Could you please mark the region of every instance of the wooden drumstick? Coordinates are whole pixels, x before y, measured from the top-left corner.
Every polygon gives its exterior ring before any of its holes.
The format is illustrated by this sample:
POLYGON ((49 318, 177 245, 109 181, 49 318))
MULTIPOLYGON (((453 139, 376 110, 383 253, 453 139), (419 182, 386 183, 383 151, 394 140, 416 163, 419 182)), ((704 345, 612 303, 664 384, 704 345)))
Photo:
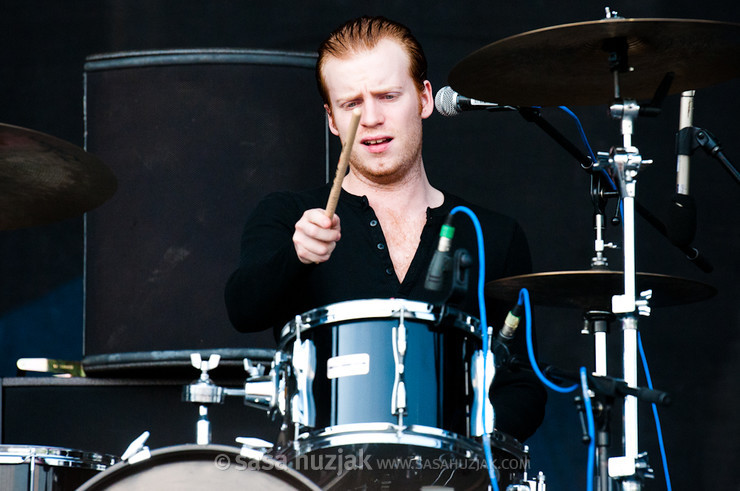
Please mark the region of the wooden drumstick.
POLYGON ((361 110, 357 108, 353 110, 348 133, 347 138, 342 148, 335 176, 325 210, 325 215, 332 219, 334 215, 340 194, 343 180, 346 172, 353 144, 361 116, 361 110))

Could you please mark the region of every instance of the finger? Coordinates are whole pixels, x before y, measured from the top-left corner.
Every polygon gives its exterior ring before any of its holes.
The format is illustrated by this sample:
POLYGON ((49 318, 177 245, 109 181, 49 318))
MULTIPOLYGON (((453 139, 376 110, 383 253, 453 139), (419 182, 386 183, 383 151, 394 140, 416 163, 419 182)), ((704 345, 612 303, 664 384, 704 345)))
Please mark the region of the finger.
POLYGON ((296 252, 300 260, 305 264, 321 262, 327 261, 330 257, 336 246, 336 242, 327 242, 321 241, 308 237, 297 231, 293 239, 296 252))
POLYGON ((296 231, 298 232, 307 238, 322 242, 337 242, 340 238, 340 230, 333 228, 322 228, 312 223, 300 222, 296 226, 296 231))

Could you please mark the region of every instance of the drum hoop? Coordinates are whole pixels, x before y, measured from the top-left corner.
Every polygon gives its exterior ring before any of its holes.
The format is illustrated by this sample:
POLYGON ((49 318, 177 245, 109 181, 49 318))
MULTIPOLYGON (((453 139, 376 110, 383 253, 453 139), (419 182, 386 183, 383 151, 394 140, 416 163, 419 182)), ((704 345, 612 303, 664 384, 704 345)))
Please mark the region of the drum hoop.
MULTIPOLYGON (((300 322, 300 333, 305 332, 316 327, 352 321, 398 318, 403 307, 405 319, 411 321, 436 322, 442 312, 442 307, 420 301, 401 299, 363 299, 361 300, 352 300, 326 305, 309 311, 297 316, 300 320, 293 320, 287 323, 281 330, 280 346, 285 346, 296 334, 296 324, 300 322)), ((479 327, 479 320, 455 308, 444 306, 445 319, 451 319, 454 326, 467 334, 480 338, 479 327)))
POLYGON ((117 463, 120 459, 116 456, 60 447, 51 447, 31 445, 0 445, 0 463, 10 463, 17 464, 34 462, 38 464, 43 464, 55 467, 81 468, 101 471, 117 463))
POLYGON ((318 487, 306 477, 292 469, 282 461, 275 459, 269 455, 261 455, 257 457, 253 452, 230 445, 216 444, 201 445, 197 444, 184 444, 165 447, 151 451, 150 456, 146 459, 131 463, 127 461, 121 461, 86 482, 78 491, 86 491, 100 489, 99 484, 106 486, 106 482, 117 477, 119 479, 134 474, 138 471, 150 468, 159 463, 178 462, 177 455, 195 455, 204 454, 214 458, 220 454, 228 453, 234 456, 240 456, 254 460, 259 460, 269 468, 279 472, 295 485, 300 484, 306 489, 320 491, 318 487))
MULTIPOLYGON (((277 450, 276 454, 282 454, 291 459, 314 451, 346 445, 357 444, 390 444, 411 445, 448 451, 470 458, 475 456, 483 457, 483 448, 479 442, 452 432, 433 427, 418 425, 403 427, 390 423, 361 423, 338 425, 311 432, 303 433, 287 447, 277 450), (360 440, 354 441, 358 436, 360 440)), ((518 457, 525 457, 528 451, 518 440, 495 429, 490 438, 495 447, 518 457)))

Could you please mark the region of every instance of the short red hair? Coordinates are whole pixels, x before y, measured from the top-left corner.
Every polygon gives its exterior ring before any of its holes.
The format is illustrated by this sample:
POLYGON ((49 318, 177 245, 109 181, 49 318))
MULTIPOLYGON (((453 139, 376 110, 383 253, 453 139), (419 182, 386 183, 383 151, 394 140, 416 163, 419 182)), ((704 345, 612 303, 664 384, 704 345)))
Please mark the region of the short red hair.
POLYGON ((424 83, 427 78, 427 61, 421 45, 411 33, 410 29, 404 25, 380 16, 375 17, 364 16, 348 21, 331 33, 328 38, 321 43, 318 50, 318 58, 316 66, 316 77, 319 91, 324 103, 330 106, 329 98, 322 72, 327 57, 342 58, 361 51, 373 49, 382 39, 389 39, 397 42, 409 56, 409 74, 416 84, 420 93, 424 90, 424 83))

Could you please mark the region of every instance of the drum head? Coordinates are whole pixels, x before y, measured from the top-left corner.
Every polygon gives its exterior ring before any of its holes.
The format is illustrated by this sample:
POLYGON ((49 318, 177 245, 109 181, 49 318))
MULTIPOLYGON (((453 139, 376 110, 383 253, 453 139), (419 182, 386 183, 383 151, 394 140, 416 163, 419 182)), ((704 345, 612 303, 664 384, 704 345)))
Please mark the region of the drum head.
POLYGON ((83 491, 105 490, 116 491, 140 491, 158 489, 176 489, 180 491, 198 491, 209 489, 222 491, 250 489, 263 490, 320 490, 316 486, 303 476, 276 460, 266 457, 257 458, 241 454, 238 448, 219 445, 180 445, 151 451, 151 458, 132 464, 123 462, 112 467, 86 483, 78 490, 83 491))

